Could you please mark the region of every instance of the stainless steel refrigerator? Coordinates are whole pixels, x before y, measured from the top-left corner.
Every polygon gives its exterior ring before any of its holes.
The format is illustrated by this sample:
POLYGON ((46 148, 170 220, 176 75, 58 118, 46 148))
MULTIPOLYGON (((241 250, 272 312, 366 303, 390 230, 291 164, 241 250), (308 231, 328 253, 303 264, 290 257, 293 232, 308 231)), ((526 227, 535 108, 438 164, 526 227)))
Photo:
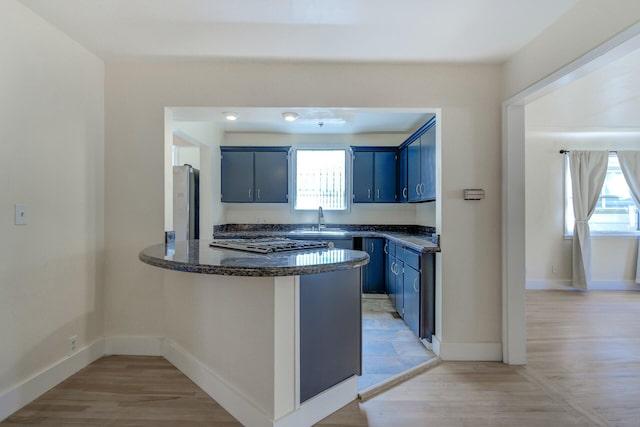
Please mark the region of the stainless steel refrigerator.
POLYGON ((175 240, 179 241, 199 239, 199 171, 186 163, 184 166, 173 166, 173 229, 175 233, 175 240))

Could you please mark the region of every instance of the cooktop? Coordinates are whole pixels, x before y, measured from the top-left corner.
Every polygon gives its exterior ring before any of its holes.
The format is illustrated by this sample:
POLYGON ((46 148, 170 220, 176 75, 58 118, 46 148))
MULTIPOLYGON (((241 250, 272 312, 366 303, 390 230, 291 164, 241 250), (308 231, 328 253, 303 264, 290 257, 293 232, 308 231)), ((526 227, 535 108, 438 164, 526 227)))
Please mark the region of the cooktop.
POLYGON ((227 239, 213 240, 210 244, 211 247, 244 251, 265 254, 276 252, 304 250, 329 248, 333 247, 333 242, 319 241, 295 240, 284 238, 263 238, 261 239, 227 239))

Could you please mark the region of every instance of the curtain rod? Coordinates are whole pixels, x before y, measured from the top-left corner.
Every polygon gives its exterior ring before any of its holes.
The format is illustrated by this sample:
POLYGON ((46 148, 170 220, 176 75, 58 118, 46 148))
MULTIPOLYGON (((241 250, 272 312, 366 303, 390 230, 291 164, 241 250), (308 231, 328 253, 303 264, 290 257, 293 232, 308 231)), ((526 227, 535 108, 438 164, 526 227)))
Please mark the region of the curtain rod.
MULTIPOLYGON (((570 150, 561 149, 559 152, 561 154, 566 154, 570 152, 570 150)), ((615 150, 609 150, 609 153, 617 153, 617 151, 615 150)))

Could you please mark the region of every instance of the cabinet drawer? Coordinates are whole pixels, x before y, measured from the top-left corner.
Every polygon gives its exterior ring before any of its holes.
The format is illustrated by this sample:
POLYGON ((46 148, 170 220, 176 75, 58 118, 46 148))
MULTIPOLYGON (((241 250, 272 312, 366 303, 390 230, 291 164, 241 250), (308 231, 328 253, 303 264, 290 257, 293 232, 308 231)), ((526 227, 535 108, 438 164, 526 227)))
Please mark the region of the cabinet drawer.
POLYGON ((410 249, 404 248, 404 258, 405 264, 409 265, 410 266, 416 270, 419 271, 421 270, 420 265, 420 254, 410 249))

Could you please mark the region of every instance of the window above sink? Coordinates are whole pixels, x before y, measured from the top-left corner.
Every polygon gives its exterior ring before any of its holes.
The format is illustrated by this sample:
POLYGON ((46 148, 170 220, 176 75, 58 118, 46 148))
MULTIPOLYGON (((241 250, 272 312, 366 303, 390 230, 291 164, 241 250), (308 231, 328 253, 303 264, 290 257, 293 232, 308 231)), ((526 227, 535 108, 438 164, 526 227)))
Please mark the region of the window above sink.
POLYGON ((293 211, 299 211, 318 210, 319 206, 325 211, 349 211, 349 168, 350 150, 346 148, 323 148, 319 149, 309 148, 298 148, 293 150, 292 162, 293 174, 293 211))

